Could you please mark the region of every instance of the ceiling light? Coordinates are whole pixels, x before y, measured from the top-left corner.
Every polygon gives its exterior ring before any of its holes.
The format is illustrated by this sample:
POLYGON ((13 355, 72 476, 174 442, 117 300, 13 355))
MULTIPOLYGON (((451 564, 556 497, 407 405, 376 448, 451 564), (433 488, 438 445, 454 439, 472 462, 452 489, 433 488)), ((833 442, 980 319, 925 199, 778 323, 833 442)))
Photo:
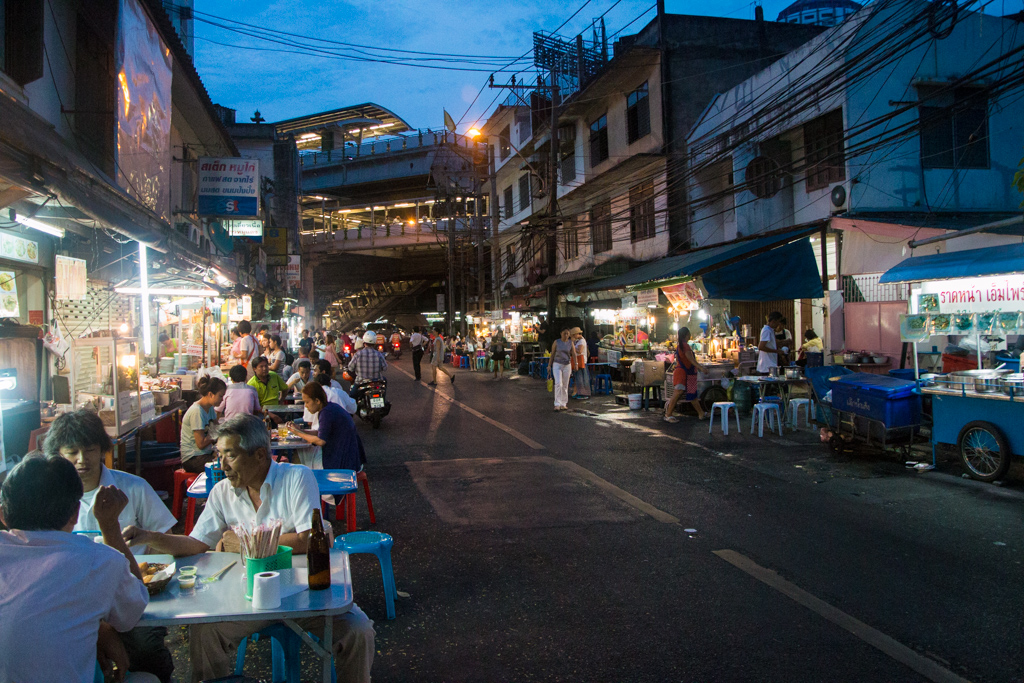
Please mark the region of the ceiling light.
POLYGON ((65 231, 63 228, 52 226, 35 219, 16 214, 12 209, 10 215, 13 220, 27 227, 61 238, 65 237, 65 231))

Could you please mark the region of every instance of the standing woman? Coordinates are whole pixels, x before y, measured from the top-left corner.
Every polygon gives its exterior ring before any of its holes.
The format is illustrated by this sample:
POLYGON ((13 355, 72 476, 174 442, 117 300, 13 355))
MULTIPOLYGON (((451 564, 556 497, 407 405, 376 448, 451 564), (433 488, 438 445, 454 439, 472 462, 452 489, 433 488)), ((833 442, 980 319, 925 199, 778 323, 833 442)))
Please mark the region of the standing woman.
POLYGON ((674 394, 666 407, 664 421, 674 423, 680 421, 673 414, 679 398, 685 393, 685 397, 691 404, 697 412, 699 419, 704 419, 705 413, 698 399, 698 371, 706 372, 706 368, 698 363, 694 354, 688 343, 691 335, 688 327, 683 327, 678 330, 675 358, 676 365, 673 375, 674 394))
POLYGON ((210 433, 209 425, 216 423, 217 417, 215 410, 222 402, 227 388, 223 379, 205 376, 198 381, 198 391, 201 397, 198 401, 194 402, 185 413, 181 423, 180 448, 181 467, 189 473, 202 473, 206 465, 214 460, 213 448, 215 440, 210 433))
POLYGON ((549 371, 554 380, 554 411, 568 410, 568 385, 572 370, 574 346, 570 338, 570 331, 567 327, 561 331, 560 338, 554 341, 551 348, 549 367, 549 371))
POLYGON ((435 329, 431 335, 431 360, 432 380, 428 384, 431 386, 436 386, 439 372, 448 376, 452 385, 455 383, 455 375, 444 366, 444 360, 446 348, 446 341, 440 330, 435 329))
POLYGON ((581 328, 576 327, 571 330, 574 350, 573 355, 573 371, 576 388, 574 398, 580 400, 590 400, 590 383, 587 365, 588 355, 588 347, 587 342, 583 336, 581 328))
POLYGON ((326 343, 323 355, 323 359, 328 361, 330 364, 332 369, 332 373, 340 366, 340 361, 335 348, 335 340, 332 334, 327 334, 326 339, 326 343))
POLYGON ((503 377, 504 363, 507 354, 504 347, 505 343, 502 331, 499 327, 492 337, 490 343, 490 347, 491 359, 494 364, 494 379, 499 380, 503 377))

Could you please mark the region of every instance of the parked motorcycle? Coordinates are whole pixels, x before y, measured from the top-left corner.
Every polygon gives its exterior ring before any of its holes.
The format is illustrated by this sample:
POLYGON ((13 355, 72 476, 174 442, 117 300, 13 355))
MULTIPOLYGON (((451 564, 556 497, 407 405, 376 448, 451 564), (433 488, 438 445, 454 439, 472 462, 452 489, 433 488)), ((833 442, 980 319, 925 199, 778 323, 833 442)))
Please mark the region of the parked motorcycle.
POLYGON ((356 385, 357 393, 356 397, 357 409, 357 415, 363 420, 372 424, 375 429, 379 428, 384 417, 389 414, 391 406, 386 397, 386 391, 387 383, 385 379, 361 382, 356 385))

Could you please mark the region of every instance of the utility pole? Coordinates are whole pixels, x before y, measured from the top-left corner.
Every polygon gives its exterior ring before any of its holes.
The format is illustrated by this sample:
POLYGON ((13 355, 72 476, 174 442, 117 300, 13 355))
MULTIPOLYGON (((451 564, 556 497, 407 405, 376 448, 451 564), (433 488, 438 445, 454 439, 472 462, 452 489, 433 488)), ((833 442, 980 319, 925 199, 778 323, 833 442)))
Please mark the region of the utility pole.
POLYGON ((494 145, 488 145, 488 152, 490 196, 489 202, 492 236, 492 284, 494 292, 494 311, 502 311, 501 288, 501 253, 499 235, 499 210, 497 197, 498 195, 496 175, 495 150, 494 145))
POLYGON ((446 323, 444 333, 446 337, 452 333, 453 319, 453 310, 455 305, 454 286, 454 264, 453 213, 453 204, 448 196, 448 188, 446 183, 444 198, 448 216, 446 223, 447 255, 448 255, 448 274, 447 278, 445 319, 446 323))
MULTIPOLYGON (((558 184, 558 109, 559 88, 557 82, 557 70, 553 68, 550 72, 551 83, 550 142, 549 199, 547 223, 547 269, 548 277, 554 276, 557 271, 557 250, 558 204, 557 198, 558 184)), ((548 329, 550 330, 557 313, 558 297, 558 291, 554 285, 549 285, 547 289, 548 329)))

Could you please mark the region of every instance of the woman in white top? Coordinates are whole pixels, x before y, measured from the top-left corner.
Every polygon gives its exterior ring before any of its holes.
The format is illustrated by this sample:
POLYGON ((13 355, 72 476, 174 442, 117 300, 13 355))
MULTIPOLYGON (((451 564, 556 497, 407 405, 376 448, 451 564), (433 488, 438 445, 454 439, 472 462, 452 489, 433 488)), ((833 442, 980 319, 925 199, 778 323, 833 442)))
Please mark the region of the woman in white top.
POLYGON ((268 359, 270 362, 270 370, 275 372, 284 378, 291 377, 291 366, 287 365, 286 360, 286 355, 281 344, 281 340, 279 335, 274 334, 268 336, 270 348, 268 359))

